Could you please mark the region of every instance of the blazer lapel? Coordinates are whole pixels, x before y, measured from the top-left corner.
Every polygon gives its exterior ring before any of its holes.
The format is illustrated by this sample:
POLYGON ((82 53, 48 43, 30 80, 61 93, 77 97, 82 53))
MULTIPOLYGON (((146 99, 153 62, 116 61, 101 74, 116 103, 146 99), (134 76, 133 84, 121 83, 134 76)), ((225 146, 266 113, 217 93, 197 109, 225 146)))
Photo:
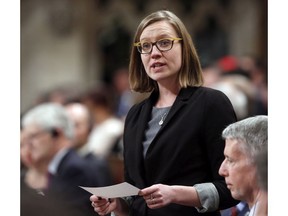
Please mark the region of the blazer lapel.
POLYGON ((139 123, 136 138, 135 142, 137 157, 137 167, 139 167, 138 171, 141 178, 139 178, 140 181, 144 180, 143 181, 141 186, 144 187, 146 186, 145 171, 144 161, 143 152, 143 140, 147 124, 148 120, 149 121, 153 104, 153 100, 154 95, 152 93, 149 98, 143 106, 139 116, 139 123))

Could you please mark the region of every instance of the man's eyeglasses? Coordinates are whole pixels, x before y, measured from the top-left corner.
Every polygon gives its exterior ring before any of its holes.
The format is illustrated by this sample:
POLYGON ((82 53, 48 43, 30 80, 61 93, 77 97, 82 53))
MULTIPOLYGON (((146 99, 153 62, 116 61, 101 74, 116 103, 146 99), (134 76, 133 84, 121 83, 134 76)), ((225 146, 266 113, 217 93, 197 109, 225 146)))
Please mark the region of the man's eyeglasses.
POLYGON ((31 142, 32 141, 37 140, 44 135, 51 134, 52 136, 56 136, 53 134, 55 133, 53 128, 52 131, 46 130, 42 130, 32 133, 28 135, 27 134, 26 140, 31 142))
POLYGON ((183 39, 181 38, 165 38, 154 42, 146 42, 146 41, 134 43, 134 46, 136 46, 139 53, 144 54, 150 54, 154 45, 156 46, 158 50, 164 52, 172 49, 174 42, 175 41, 179 41, 183 39))

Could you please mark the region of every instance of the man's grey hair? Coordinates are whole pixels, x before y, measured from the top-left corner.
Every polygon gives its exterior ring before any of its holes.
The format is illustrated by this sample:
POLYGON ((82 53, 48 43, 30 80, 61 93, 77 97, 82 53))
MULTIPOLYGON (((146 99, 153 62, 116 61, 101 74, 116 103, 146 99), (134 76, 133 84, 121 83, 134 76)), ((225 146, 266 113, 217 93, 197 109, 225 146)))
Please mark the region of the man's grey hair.
POLYGON ((23 115, 22 122, 22 127, 24 128, 29 125, 34 124, 35 124, 40 127, 44 130, 48 131, 52 131, 54 129, 58 129, 62 130, 64 134, 68 139, 72 139, 74 134, 73 133, 73 125, 72 121, 69 117, 65 109, 62 105, 55 103, 45 103, 38 105, 28 111, 23 115))
POLYGON ((250 117, 237 122, 233 123, 228 126, 223 130, 222 135, 223 139, 234 139, 238 140, 240 145, 251 160, 252 163, 255 163, 256 156, 263 150, 261 149, 267 148, 268 143, 268 117, 265 115, 257 115, 259 116, 250 117))

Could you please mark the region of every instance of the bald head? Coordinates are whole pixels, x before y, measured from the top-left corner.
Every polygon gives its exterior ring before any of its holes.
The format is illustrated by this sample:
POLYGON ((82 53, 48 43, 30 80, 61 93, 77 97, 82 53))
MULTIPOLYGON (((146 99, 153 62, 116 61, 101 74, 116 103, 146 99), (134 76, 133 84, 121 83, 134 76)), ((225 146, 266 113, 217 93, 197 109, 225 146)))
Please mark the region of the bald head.
POLYGON ((66 109, 69 116, 72 120, 74 124, 75 132, 75 139, 74 137, 73 147, 77 149, 81 148, 81 147, 87 143, 87 141, 89 134, 91 130, 91 120, 89 111, 86 106, 80 103, 73 103, 65 105, 66 109))

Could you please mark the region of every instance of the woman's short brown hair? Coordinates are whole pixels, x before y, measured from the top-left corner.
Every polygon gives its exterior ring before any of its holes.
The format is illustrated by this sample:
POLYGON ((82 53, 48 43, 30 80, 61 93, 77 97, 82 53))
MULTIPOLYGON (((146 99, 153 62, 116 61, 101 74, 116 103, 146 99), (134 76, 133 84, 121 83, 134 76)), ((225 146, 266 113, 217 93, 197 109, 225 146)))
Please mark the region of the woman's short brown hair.
MULTIPOLYGON (((165 10, 160 10, 149 15, 141 21, 136 31, 134 38, 133 44, 139 42, 141 34, 146 27, 156 22, 162 21, 166 21, 172 25, 176 32, 178 37, 184 39, 181 41, 182 45, 182 65, 178 77, 180 86, 184 88, 188 86, 200 86, 203 84, 203 80, 200 61, 191 37, 182 21, 173 13, 169 11, 165 10)), ((129 68, 129 78, 131 90, 142 93, 146 92, 150 92, 158 89, 157 82, 151 79, 146 73, 143 65, 141 59, 140 53, 138 52, 136 47, 132 45, 129 68)))

